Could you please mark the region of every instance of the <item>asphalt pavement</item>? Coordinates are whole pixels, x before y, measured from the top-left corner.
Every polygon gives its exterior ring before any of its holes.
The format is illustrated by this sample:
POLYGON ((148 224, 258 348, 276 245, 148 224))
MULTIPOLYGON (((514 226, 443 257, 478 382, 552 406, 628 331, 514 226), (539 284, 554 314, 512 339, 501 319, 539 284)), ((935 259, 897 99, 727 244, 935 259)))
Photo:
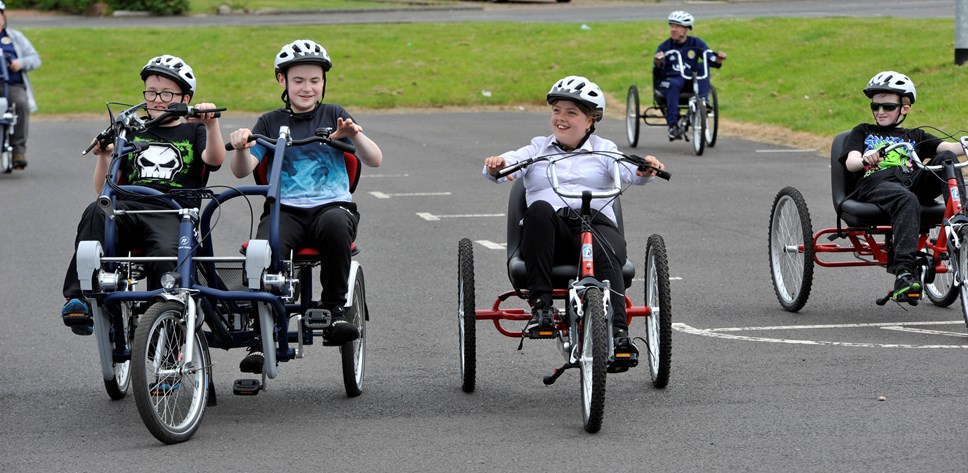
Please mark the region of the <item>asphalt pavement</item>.
MULTIPOLYGON (((306 358, 285 363, 268 390, 251 399, 230 395, 242 351, 213 352, 218 405, 209 409, 195 438, 184 444, 163 447, 144 428, 131 398, 110 402, 101 383, 93 339, 73 335, 59 320, 60 289, 80 212, 93 199, 92 158, 79 155, 106 120, 44 118, 32 120, 28 170, 0 177, 0 242, 1 307, 0 328, 0 471, 93 471, 166 469, 227 471, 328 470, 419 472, 488 471, 798 471, 962 472, 968 462, 968 442, 959 435, 968 411, 965 396, 967 331, 958 308, 877 306, 873 302, 890 284, 890 276, 878 268, 817 269, 811 299, 797 315, 781 310, 772 291, 767 254, 767 231, 771 202, 782 186, 795 186, 805 195, 815 230, 835 225, 830 198, 828 160, 816 152, 727 137, 697 158, 686 142, 667 142, 661 128, 644 128, 639 153, 656 154, 673 174, 672 180, 631 189, 623 199, 629 254, 640 266, 649 234, 661 234, 668 245, 674 325, 672 378, 666 390, 652 389, 644 367, 608 377, 604 427, 596 436, 581 431, 577 373, 569 372, 550 388, 540 380, 562 361, 550 342, 529 342, 518 352, 517 341, 501 337, 489 323, 478 323, 478 388, 472 395, 460 392, 456 313, 457 240, 466 236, 474 241, 478 308, 508 289, 503 248, 507 186, 494 185, 479 176, 482 158, 526 144, 532 136, 548 133, 547 113, 520 112, 408 113, 393 112, 356 114, 386 155, 384 167, 365 170, 355 197, 363 213, 359 241, 371 314, 364 395, 345 398, 335 349, 309 346, 306 358)), ((21 27, 148 25, 194 26, 377 21, 550 21, 617 21, 639 18, 661 19, 673 5, 707 16, 777 14, 870 16, 885 12, 945 17, 950 1, 807 1, 623 5, 613 10, 574 4, 487 5, 450 11, 273 15, 147 19, 44 17, 15 19, 21 27)), ((219 254, 233 254, 255 218, 242 203, 225 208, 216 229, 219 254)), ((626 150, 624 122, 606 118, 598 130, 626 150)), ((226 113, 222 131, 253 125, 255 117, 226 113)), ((214 175, 212 184, 244 185, 225 168, 214 175)), ((629 292, 640 304, 642 279, 629 292)))
MULTIPOLYGON (((814 152, 726 137, 698 158, 686 142, 667 142, 661 128, 644 128, 639 152, 657 155, 673 174, 672 179, 629 190, 623 201, 630 256, 641 265, 647 236, 660 233, 668 245, 674 320, 672 377, 667 390, 652 389, 644 367, 608 377, 604 427, 596 436, 581 431, 577 372, 568 372, 550 388, 540 380, 563 361, 551 342, 532 341, 517 351, 517 341, 500 336, 489 323, 478 322, 478 389, 471 395, 460 391, 457 344, 457 241, 464 237, 474 240, 477 306, 483 308, 508 287, 503 248, 507 186, 493 185, 478 174, 484 157, 526 144, 533 135, 548 133, 547 114, 526 112, 420 114, 368 113, 357 117, 386 154, 385 165, 365 170, 355 197, 363 213, 359 241, 371 314, 364 394, 352 399, 345 398, 335 349, 308 346, 306 358, 285 363, 268 390, 251 399, 230 395, 242 350, 213 353, 218 406, 209 408, 197 435, 186 444, 164 447, 144 428, 131 398, 110 402, 100 380, 93 339, 73 335, 59 320, 60 288, 79 213, 92 198, 91 157, 79 153, 105 123, 94 120, 32 121, 30 164, 26 172, 0 176, 4 224, 0 227, 3 318, 0 333, 0 471, 83 471, 205 468, 218 471, 263 471, 267 469, 441 472, 464 471, 816 471, 964 471, 968 450, 959 433, 968 412, 964 394, 966 330, 958 308, 875 306, 874 301, 890 283, 890 276, 878 269, 818 269, 810 302, 798 315, 782 311, 772 292, 767 255, 767 230, 771 201, 781 186, 797 186, 807 199, 815 229, 834 224, 830 201, 828 160, 814 152)), ((226 206, 216 228, 219 254, 232 254, 247 237, 251 216, 246 206, 226 206)), ((626 149, 623 121, 605 119, 598 132, 626 149)), ((252 125, 255 117, 225 115, 222 130, 252 125)), ((213 175, 213 184, 246 185, 224 169, 213 175)), ((640 304, 642 279, 629 292, 640 304)))

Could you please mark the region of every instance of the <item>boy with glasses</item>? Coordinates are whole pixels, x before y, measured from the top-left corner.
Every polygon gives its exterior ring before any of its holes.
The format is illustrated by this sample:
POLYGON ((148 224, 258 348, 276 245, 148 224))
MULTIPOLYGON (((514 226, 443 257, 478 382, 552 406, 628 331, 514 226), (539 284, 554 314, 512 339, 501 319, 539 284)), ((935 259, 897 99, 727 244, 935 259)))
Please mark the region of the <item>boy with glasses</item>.
POLYGON ((916 100, 916 90, 910 78, 895 71, 883 71, 874 76, 864 89, 865 95, 872 100, 870 104, 875 124, 859 124, 850 132, 845 145, 845 154, 842 159, 848 172, 863 173, 853 197, 858 200, 875 204, 890 215, 893 232, 894 259, 888 270, 896 275, 892 299, 901 302, 916 303, 920 297, 921 283, 915 272, 915 257, 920 229, 921 203, 930 203, 943 193, 945 181, 933 173, 923 171, 912 164, 905 150, 897 149, 883 156, 881 149, 900 142, 911 142, 922 160, 936 159, 940 160, 965 154, 960 143, 946 142, 917 128, 909 129, 899 127, 916 100))
MULTIPOLYGON (((146 141, 152 144, 142 151, 124 156, 116 177, 120 184, 146 186, 163 192, 206 187, 210 172, 219 170, 226 153, 216 114, 203 113, 184 122, 174 119, 135 134, 131 141, 146 141)), ((143 93, 149 118, 157 118, 173 103, 189 103, 196 93, 196 79, 192 68, 180 58, 168 54, 150 59, 140 73, 145 86, 143 93)), ((179 216, 172 213, 123 214, 115 217, 118 241, 137 241, 144 249, 147 256, 176 256, 179 216)), ((64 323, 78 335, 90 335, 94 329, 91 313, 81 291, 77 272, 76 251, 65 276, 63 294, 67 300, 61 314, 64 323)), ((105 215, 93 202, 87 207, 79 224, 75 244, 87 240, 104 241, 105 215)), ((93 180, 94 192, 100 194, 111 163, 113 143, 106 146, 95 142, 91 151, 97 156, 93 180)), ((149 210, 170 209, 165 203, 148 199, 126 199, 119 195, 115 207, 126 210, 149 210)), ((155 283, 163 273, 174 269, 174 261, 147 265, 149 285, 155 283)), ((200 203, 197 199, 177 198, 181 206, 198 207, 200 203)), ((211 103, 200 103, 196 109, 203 110, 217 108, 211 103)))

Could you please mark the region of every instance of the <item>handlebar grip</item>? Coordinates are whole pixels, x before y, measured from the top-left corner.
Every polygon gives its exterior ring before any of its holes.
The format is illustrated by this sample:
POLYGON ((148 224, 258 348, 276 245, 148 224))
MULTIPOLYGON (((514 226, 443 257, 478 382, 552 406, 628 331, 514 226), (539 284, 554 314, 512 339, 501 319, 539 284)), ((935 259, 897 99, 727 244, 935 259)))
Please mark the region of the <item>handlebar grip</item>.
POLYGON ((225 108, 204 109, 190 108, 187 117, 190 118, 197 118, 199 115, 207 113, 214 113, 214 118, 221 118, 221 111, 228 110, 225 108))
MULTIPOLYGON (((231 142, 223 144, 226 151, 231 151, 236 150, 234 146, 231 142)), ((257 139, 255 135, 250 135, 247 140, 247 142, 255 141, 257 139)))
POLYGON ((667 171, 663 170, 656 170, 656 176, 660 178, 668 181, 671 177, 671 173, 667 171))
POLYGON ((327 144, 341 151, 352 154, 356 154, 356 149, 354 145, 338 140, 331 139, 327 141, 327 144))

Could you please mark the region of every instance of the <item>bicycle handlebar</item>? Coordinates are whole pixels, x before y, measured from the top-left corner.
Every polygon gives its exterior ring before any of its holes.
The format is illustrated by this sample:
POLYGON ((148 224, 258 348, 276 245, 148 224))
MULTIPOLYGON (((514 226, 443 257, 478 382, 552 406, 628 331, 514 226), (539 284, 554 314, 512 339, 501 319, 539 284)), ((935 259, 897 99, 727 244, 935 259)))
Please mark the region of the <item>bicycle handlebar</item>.
MULTIPOLYGON (((702 69, 702 74, 700 75, 697 73, 695 77, 685 75, 685 68, 683 65, 682 52, 674 49, 668 51, 664 51, 663 61, 667 58, 672 58, 674 57, 678 64, 679 68, 678 70, 681 77, 685 79, 706 79, 709 75, 709 62, 714 62, 718 61, 718 57, 712 49, 701 50, 705 60, 700 62, 702 69)), ((689 50, 699 51, 699 48, 693 48, 689 50)))
POLYGON ((600 152, 585 152, 562 155, 558 154, 533 157, 514 163, 499 170, 493 175, 497 178, 505 177, 519 170, 538 162, 545 161, 551 161, 552 185, 556 193, 564 197, 581 198, 581 194, 576 194, 562 191, 558 185, 555 163, 573 157, 577 154, 597 154, 607 156, 613 159, 616 167, 616 171, 614 175, 615 183, 613 190, 603 193, 595 193, 594 197, 602 198, 614 196, 621 192, 620 179, 617 168, 623 160, 636 165, 637 169, 642 170, 653 169, 656 173, 656 177, 666 180, 671 179, 671 173, 648 164, 644 158, 634 155, 628 155, 618 152, 600 152))
POLYGON ((157 125, 164 122, 173 117, 196 118, 205 113, 214 113, 214 118, 218 118, 222 115, 219 113, 227 108, 199 109, 183 103, 173 103, 168 106, 167 110, 157 117, 146 121, 135 113, 147 109, 147 104, 143 103, 131 107, 120 113, 105 130, 99 133, 88 147, 81 154, 87 155, 98 143, 102 149, 111 143, 117 135, 117 128, 121 127, 133 130, 143 130, 157 125))
MULTIPOLYGON (((334 140, 329 137, 333 131, 331 128, 318 128, 313 136, 303 139, 293 140, 288 137, 284 137, 275 138, 259 134, 251 134, 248 138, 248 142, 259 140, 265 141, 272 145, 277 144, 278 140, 286 139, 286 146, 299 146, 315 142, 320 142, 347 153, 355 154, 356 150, 354 145, 338 140, 334 140)), ((232 151, 236 149, 232 143, 226 143, 225 146, 226 151, 232 151)))

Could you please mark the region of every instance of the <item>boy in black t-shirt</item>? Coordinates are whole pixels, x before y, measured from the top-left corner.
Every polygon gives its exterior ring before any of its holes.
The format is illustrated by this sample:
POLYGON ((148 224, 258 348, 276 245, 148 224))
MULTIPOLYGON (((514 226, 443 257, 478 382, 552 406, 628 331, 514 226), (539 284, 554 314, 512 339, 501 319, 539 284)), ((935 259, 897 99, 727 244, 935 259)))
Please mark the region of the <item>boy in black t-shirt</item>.
POLYGON ((858 125, 850 132, 845 145, 845 154, 842 158, 848 172, 864 173, 858 185, 854 199, 874 203, 890 215, 893 232, 894 260, 888 271, 896 275, 894 289, 891 296, 895 301, 916 302, 920 297, 921 284, 915 273, 915 256, 920 228, 921 203, 931 202, 943 193, 945 181, 934 174, 913 166, 905 150, 897 149, 882 157, 881 149, 903 141, 913 143, 919 157, 924 160, 933 159, 943 153, 962 155, 964 151, 959 143, 945 142, 917 128, 907 129, 899 127, 916 100, 916 89, 909 77, 894 71, 883 71, 874 76, 864 89, 865 95, 872 100, 870 105, 875 123, 858 125))
MULTIPOLYGON (((350 192, 348 174, 342 154, 330 146, 294 146, 286 150, 280 178, 281 191, 279 224, 280 252, 287 255, 293 250, 312 248, 317 250, 322 261, 320 276, 322 287, 319 308, 331 312, 331 325, 324 330, 327 339, 333 344, 342 344, 360 338, 359 329, 345 318, 344 308, 351 265, 351 248, 356 235, 359 217, 350 192)), ((247 140, 253 133, 276 137, 280 126, 288 126, 293 140, 311 137, 319 127, 334 129, 329 138, 351 142, 356 147, 356 155, 363 164, 372 167, 381 166, 383 155, 378 145, 365 135, 361 126, 340 106, 321 102, 325 98, 326 73, 334 66, 325 48, 312 40, 300 39, 284 45, 274 58, 274 70, 277 83, 283 88, 282 99, 285 107, 265 113, 259 118, 253 129, 242 128, 230 133, 230 141, 235 151, 230 164, 233 174, 240 178, 251 174, 263 160, 271 157, 266 147, 247 140)), ((264 360, 258 340, 240 364, 240 371, 261 374, 264 360)), ((267 240, 269 232, 269 206, 267 202, 259 224, 258 237, 267 240)))
MULTIPOLYGON (((121 184, 146 186, 163 192, 204 187, 207 183, 210 172, 218 170, 226 154, 217 119, 213 113, 206 113, 185 123, 174 120, 137 133, 131 141, 148 141, 152 144, 142 151, 122 158, 118 178, 121 184)), ((196 81, 192 68, 177 56, 163 55, 151 59, 142 69, 140 75, 145 84, 144 97, 150 119, 165 113, 171 103, 189 103, 196 92, 196 81)), ((79 241, 92 240, 104 242, 105 216, 93 202, 86 209, 78 226, 74 254, 65 277, 63 294, 67 301, 62 309, 62 319, 76 334, 89 335, 93 330, 91 312, 81 292, 76 265, 76 248, 79 241)), ((177 256, 178 215, 171 213, 121 214, 115 217, 118 241, 137 241, 149 256, 177 256)), ((100 193, 110 166, 113 144, 103 148, 96 142, 92 150, 97 157, 93 180, 95 193, 100 193)), ((116 203, 117 208, 128 210, 147 210, 170 209, 163 203, 149 200, 126 200, 120 195, 116 203)), ((165 272, 173 270, 174 262, 148 264, 148 280, 151 285, 165 272)), ((198 110, 217 108, 213 103, 198 104, 198 110)), ((184 206, 199 206, 198 201, 179 201, 184 206)))

